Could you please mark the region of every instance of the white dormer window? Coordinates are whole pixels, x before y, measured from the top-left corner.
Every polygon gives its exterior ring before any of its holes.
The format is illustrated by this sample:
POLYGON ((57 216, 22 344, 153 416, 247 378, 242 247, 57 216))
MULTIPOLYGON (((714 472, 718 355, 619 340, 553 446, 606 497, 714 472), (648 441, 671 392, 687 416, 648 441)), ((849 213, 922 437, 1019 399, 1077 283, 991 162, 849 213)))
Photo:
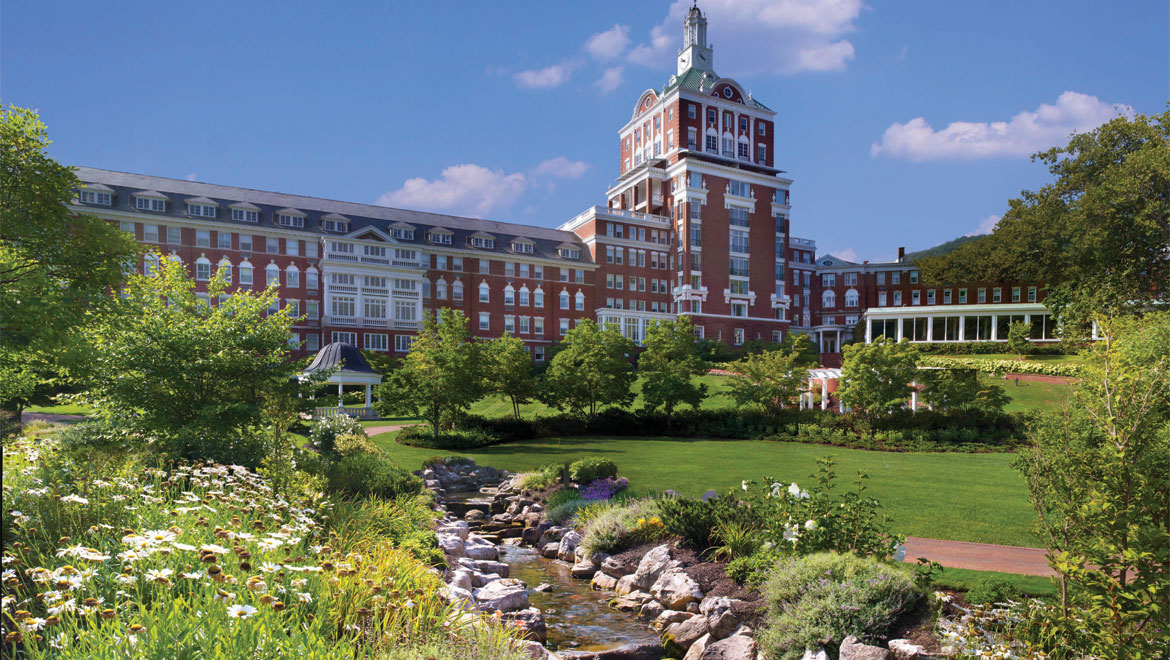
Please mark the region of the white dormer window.
POLYGON ((534 245, 530 243, 517 241, 512 243, 512 247, 514 252, 521 253, 532 254, 534 251, 534 245))
POLYGON ((297 215, 289 213, 277 213, 277 221, 280 226, 290 227, 303 228, 305 217, 302 215, 297 215))
POLYGON ((344 233, 349 232, 349 223, 347 219, 341 216, 333 214, 321 217, 321 230, 326 231, 344 233))
POLYGON ((567 259, 578 260, 581 254, 579 248, 562 247, 558 251, 560 257, 567 259))
POLYGON ((135 208, 138 210, 161 212, 166 212, 166 200, 158 198, 151 197, 135 196, 135 208))
POLYGON ((392 237, 397 240, 414 240, 414 230, 412 229, 394 228, 396 229, 392 229, 392 237))
POLYGON ((488 249, 494 249, 494 238, 479 236, 474 236, 471 238, 473 247, 488 249))
POLYGON ((107 192, 93 191, 82 190, 80 194, 80 201, 84 203, 96 204, 108 206, 112 204, 112 194, 107 192))
POLYGON ((257 223, 259 219, 259 211, 240 208, 233 208, 231 211, 231 217, 233 221, 257 223))
POLYGON ((451 245, 452 241, 452 234, 446 231, 433 230, 433 231, 428 232, 427 236, 430 243, 440 245, 451 245))
POLYGON ((189 216, 198 217, 205 217, 212 218, 216 217, 216 207, 211 205, 196 203, 187 203, 187 212, 189 216))

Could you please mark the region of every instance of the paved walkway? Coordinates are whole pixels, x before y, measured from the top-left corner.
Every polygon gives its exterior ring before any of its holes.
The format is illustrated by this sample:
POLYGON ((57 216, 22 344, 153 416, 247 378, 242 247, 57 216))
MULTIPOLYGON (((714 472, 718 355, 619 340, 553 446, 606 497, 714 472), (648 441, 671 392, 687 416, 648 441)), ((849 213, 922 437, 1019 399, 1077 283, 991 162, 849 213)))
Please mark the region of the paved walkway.
POLYGON ((370 437, 380 434, 397 431, 408 426, 412 426, 417 424, 393 424, 389 425, 365 427, 366 434, 370 437))
POLYGON ((1013 546, 908 537, 906 543, 906 563, 916 563, 918 557, 925 557, 946 567, 1041 576, 1048 577, 1056 574, 1049 566, 1043 549, 1013 546))
POLYGON ((72 424, 86 419, 85 415, 50 413, 22 412, 21 419, 22 424, 27 424, 33 421, 44 421, 52 423, 72 424))

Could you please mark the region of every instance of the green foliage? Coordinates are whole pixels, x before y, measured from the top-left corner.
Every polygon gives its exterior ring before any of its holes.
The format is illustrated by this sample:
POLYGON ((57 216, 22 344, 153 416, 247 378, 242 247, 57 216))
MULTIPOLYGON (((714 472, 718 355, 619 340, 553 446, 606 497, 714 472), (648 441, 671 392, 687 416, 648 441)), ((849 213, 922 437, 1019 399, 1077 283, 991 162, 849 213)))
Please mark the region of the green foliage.
POLYGON ((962 236, 932 247, 920 251, 907 252, 904 257, 903 262, 909 264, 916 264, 921 260, 931 257, 937 257, 945 255, 965 244, 985 238, 985 235, 975 235, 971 236, 962 236))
POLYGON ((295 378, 300 366, 289 358, 289 342, 292 320, 286 308, 272 313, 267 310, 278 294, 275 285, 258 295, 242 289, 227 297, 227 283, 220 273, 207 285, 209 299, 220 301, 213 306, 195 294, 195 285, 182 264, 164 259, 156 276, 132 276, 121 295, 111 302, 115 310, 106 321, 85 328, 91 363, 84 392, 77 400, 94 408, 98 417, 104 418, 144 441, 158 439, 162 450, 183 458, 208 459, 255 468, 274 448, 274 442, 287 442, 282 433, 312 402, 299 396, 307 391, 295 378))
POLYGON ((976 605, 983 605, 999 603, 1020 599, 1023 595, 1014 583, 998 577, 986 577, 979 580, 965 595, 966 602, 976 605))
POLYGON ((752 589, 759 589, 784 555, 773 549, 760 548, 752 554, 737 557, 728 562, 725 570, 727 575, 737 583, 752 589))
POLYGON ((912 608, 920 597, 906 572, 882 562, 846 554, 819 553, 784 562, 772 572, 764 587, 768 610, 759 639, 767 657, 779 660, 798 660, 807 648, 839 645, 846 636, 852 635, 871 643, 879 641, 892 627, 898 616, 912 608))
POLYGON ((716 364, 730 362, 738 358, 739 354, 724 342, 711 339, 700 339, 696 345, 696 351, 698 355, 705 363, 712 364, 716 364))
POLYGON ((411 426, 401 430, 397 436, 397 441, 401 444, 411 446, 445 450, 465 450, 488 446, 500 443, 502 439, 498 434, 482 429, 460 429, 444 430, 436 435, 423 426, 411 426))
POLYGON ((1038 527, 1049 554, 1050 565, 1061 575, 1061 603, 1066 617, 1074 606, 1080 608, 1092 641, 1089 652, 1105 658, 1147 657, 1164 639, 1164 623, 1170 611, 1170 521, 1165 514, 1170 497, 1170 313, 1160 312, 1098 321, 1102 339, 1087 353, 1082 379, 1073 389, 1073 402, 1060 413, 1038 417, 1031 429, 1032 448, 1018 456, 1017 466, 1024 475, 1039 521, 1038 527))
POLYGON ((520 406, 531 402, 536 396, 539 389, 534 370, 532 358, 523 340, 517 337, 506 334, 489 342, 484 350, 487 367, 485 371, 488 391, 502 396, 512 403, 514 419, 520 419, 520 406))
POLYGON ((578 489, 569 487, 560 489, 552 493, 545 499, 545 508, 552 508, 565 503, 582 499, 578 489))
POLYGON ((105 312, 110 301, 108 290, 122 285, 124 264, 135 261, 141 250, 133 238, 105 220, 67 209, 81 184, 72 170, 49 157, 47 130, 35 111, 11 106, 0 107, 0 304, 0 408, 17 412, 35 396, 38 386, 48 379, 83 371, 89 356, 78 341, 77 330, 105 312))
POLYGON ((629 356, 633 354, 636 347, 632 341, 624 336, 615 324, 608 324, 603 328, 589 319, 582 319, 578 325, 568 332, 561 344, 561 348, 551 360, 545 374, 542 400, 548 405, 592 417, 604 406, 628 406, 634 398, 631 388, 635 378, 629 356))
POLYGON ((615 478, 618 472, 616 464, 612 460, 590 457, 586 457, 573 462, 569 468, 570 477, 573 482, 583 485, 587 485, 599 479, 615 478))
POLYGON ((365 436, 364 429, 359 421, 347 415, 327 415, 314 421, 310 428, 309 435, 309 441, 313 443, 319 451, 328 454, 334 452, 337 438, 343 435, 358 435, 365 436))
POLYGON ((408 471, 397 466, 380 455, 352 454, 341 458, 329 465, 327 472, 328 485, 331 491, 352 495, 392 498, 417 495, 423 491, 423 481, 408 471))
POLYGON ((364 432, 362 433, 349 433, 338 436, 335 441, 334 450, 339 456, 345 456, 365 454, 380 454, 380 450, 372 443, 364 432))
POLYGON ((556 483, 561 476, 563 467, 563 464, 547 464, 539 468, 535 471, 529 474, 522 480, 520 485, 522 489, 529 490, 544 490, 556 483))
MULTIPOLYGON (((667 534, 659 519, 658 502, 651 499, 628 500, 602 507, 595 506, 592 515, 582 517, 578 513, 582 531, 581 547, 590 555, 600 552, 613 554, 638 545, 666 538, 667 534)), ((588 511, 589 507, 584 507, 578 511, 588 511)))
POLYGON ((920 371, 918 377, 924 386, 921 397, 937 410, 949 410, 969 407, 997 412, 1001 412, 1010 401, 1002 387, 993 383, 980 381, 977 370, 968 368, 941 368, 920 371))
POLYGON ((1032 331, 1032 323, 1020 322, 1016 321, 1011 323, 1008 330, 1007 345, 1011 351, 1017 354, 1021 360, 1027 351, 1031 344, 1030 338, 1032 331))
POLYGON ((658 513, 667 533, 681 537, 686 544, 699 550, 704 550, 712 546, 712 534, 722 522, 744 522, 755 519, 746 510, 742 509, 733 497, 712 497, 705 501, 678 497, 666 497, 658 500, 658 513))
POLYGON ((740 407, 756 407, 775 417, 794 403, 806 380, 808 363, 806 354, 811 342, 806 335, 790 333, 791 346, 747 356, 731 364, 728 368, 734 373, 729 382, 730 395, 740 407))
POLYGON ((843 350, 844 361, 840 387, 837 393, 843 403, 870 420, 905 405, 910 395, 910 383, 916 379, 919 356, 916 350, 908 341, 896 342, 886 337, 879 337, 869 344, 856 343, 845 346, 843 350))
POLYGON ((693 327, 690 317, 684 316, 672 321, 653 320, 648 327, 643 343, 645 350, 638 358, 638 375, 644 377, 642 392, 645 408, 652 411, 661 409, 669 416, 676 408, 685 404, 697 409, 707 394, 707 384, 695 382, 695 377, 704 374, 707 366, 697 354, 693 327))
POLYGON ((1030 361, 980 359, 959 357, 925 356, 918 361, 921 366, 945 368, 964 367, 998 375, 1012 373, 1033 374, 1072 378, 1079 377, 1081 373, 1081 366, 1077 364, 1030 361))
POLYGON ((460 310, 442 309, 437 320, 431 315, 424 315, 423 326, 400 368, 390 373, 378 389, 378 400, 374 407, 382 416, 421 415, 430 424, 434 441, 437 445, 442 424, 452 422, 485 394, 482 347, 471 339, 467 319, 460 310))
POLYGON ((711 533, 711 538, 714 545, 710 553, 710 557, 719 561, 726 561, 751 555, 761 549, 762 543, 758 529, 754 523, 749 521, 736 519, 728 519, 720 521, 711 533))
POLYGON ((924 279, 934 283, 1014 280, 1046 283, 1049 288, 1045 304, 1069 326, 1082 324, 1099 312, 1109 315, 1138 311, 1158 292, 1170 291, 1170 259, 1166 259, 1170 236, 1170 178, 1170 109, 1156 116, 1117 117, 1091 131, 1073 135, 1067 146, 1054 148, 1032 157, 1046 164, 1055 180, 1037 191, 1022 191, 1020 198, 1009 200, 1009 207, 990 237, 964 245, 942 258, 924 259, 921 264, 924 279))
POLYGON ((545 511, 545 517, 549 522, 559 525, 565 524, 576 515, 578 511, 590 505, 586 500, 578 498, 561 502, 554 506, 546 506, 545 511))

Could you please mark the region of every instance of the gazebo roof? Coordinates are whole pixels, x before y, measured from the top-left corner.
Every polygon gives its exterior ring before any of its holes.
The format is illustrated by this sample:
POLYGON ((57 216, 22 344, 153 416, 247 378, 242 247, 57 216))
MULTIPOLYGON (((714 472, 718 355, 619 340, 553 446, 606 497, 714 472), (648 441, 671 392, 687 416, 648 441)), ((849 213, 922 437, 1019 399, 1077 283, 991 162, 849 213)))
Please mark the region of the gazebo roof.
POLYGON ((339 373, 370 374, 376 374, 359 350, 351 344, 342 342, 333 342, 321 348, 310 365, 306 368, 305 373, 311 373, 330 370, 337 368, 339 373))

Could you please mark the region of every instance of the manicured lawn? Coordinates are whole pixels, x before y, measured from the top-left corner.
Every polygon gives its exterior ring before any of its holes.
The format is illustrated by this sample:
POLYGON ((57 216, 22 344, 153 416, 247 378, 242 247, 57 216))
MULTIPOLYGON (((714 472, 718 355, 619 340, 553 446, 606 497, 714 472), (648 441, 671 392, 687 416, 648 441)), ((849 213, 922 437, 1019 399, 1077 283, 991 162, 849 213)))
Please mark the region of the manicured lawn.
MULTIPOLYGON (((766 475, 788 482, 810 484, 818 456, 835 456, 839 487, 844 487, 860 468, 869 475, 868 493, 880 500, 902 534, 922 537, 1028 546, 1038 545, 1028 529, 1034 517, 1022 479, 1010 466, 1012 454, 908 453, 877 452, 792 443, 739 440, 574 437, 565 439, 549 438, 499 445, 461 454, 474 458, 478 463, 521 472, 549 463, 560 463, 591 455, 614 459, 621 475, 631 479, 631 495, 644 495, 671 489, 688 496, 698 496, 710 488, 722 492, 738 487, 743 479, 759 479, 766 475)), ((409 469, 418 469, 426 458, 447 452, 403 446, 394 441, 394 434, 382 434, 373 439, 396 463, 409 469)))
POLYGON ((55 414, 89 415, 92 411, 88 407, 77 405, 55 405, 53 406, 30 406, 24 409, 24 412, 55 414))
POLYGON ((965 592, 970 590, 975 584, 986 579, 995 578, 1005 580, 1013 585, 1028 596, 1046 598, 1055 598, 1058 593, 1057 585, 1052 578, 987 571, 979 571, 957 568, 946 568, 942 573, 937 575, 933 581, 934 589, 946 589, 965 592))
POLYGON ((1005 379, 989 374, 980 373, 978 377, 986 382, 994 383, 1002 387, 1011 400, 1004 410, 1008 412, 1021 412, 1029 410, 1038 410, 1050 412, 1055 412, 1060 410, 1070 394, 1071 390, 1069 385, 1064 383, 1050 383, 1020 380, 1017 385, 1014 379, 1005 379))

